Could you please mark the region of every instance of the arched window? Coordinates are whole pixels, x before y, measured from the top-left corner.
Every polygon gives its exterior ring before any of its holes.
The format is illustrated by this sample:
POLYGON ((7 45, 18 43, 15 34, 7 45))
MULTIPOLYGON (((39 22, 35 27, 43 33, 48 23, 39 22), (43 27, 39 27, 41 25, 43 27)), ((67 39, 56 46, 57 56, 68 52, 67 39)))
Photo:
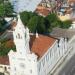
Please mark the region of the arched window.
POLYGON ((4 67, 4 70, 7 71, 7 67, 4 67))
POLYGON ((18 33, 16 37, 16 38, 21 39, 22 39, 22 36, 18 33))
POLYGON ((18 34, 18 39, 20 39, 20 37, 21 37, 19 33, 18 34))

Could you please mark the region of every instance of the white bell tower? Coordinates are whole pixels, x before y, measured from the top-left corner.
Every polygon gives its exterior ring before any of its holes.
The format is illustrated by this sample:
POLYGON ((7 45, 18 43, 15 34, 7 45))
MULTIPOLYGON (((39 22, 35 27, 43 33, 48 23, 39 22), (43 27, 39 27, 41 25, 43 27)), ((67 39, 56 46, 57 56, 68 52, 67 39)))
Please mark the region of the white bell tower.
POLYGON ((30 53, 29 42, 30 38, 29 33, 29 29, 27 27, 25 28, 20 18, 20 15, 18 15, 18 19, 17 24, 14 28, 13 34, 14 42, 15 43, 17 52, 21 54, 25 54, 30 53))
MULTIPOLYGON (((13 30, 13 34, 14 42, 16 46, 16 50, 18 51, 15 52, 11 50, 8 54, 9 55, 10 69, 10 75, 38 75, 38 72, 37 63, 38 65, 37 60, 37 55, 34 53, 30 53, 29 42, 30 41, 29 30, 26 26, 25 28, 24 25, 23 25, 19 15, 18 14, 18 19, 17 24, 15 24, 15 26, 13 30)), ((14 23, 16 23, 16 22, 17 21, 13 22, 14 23)))

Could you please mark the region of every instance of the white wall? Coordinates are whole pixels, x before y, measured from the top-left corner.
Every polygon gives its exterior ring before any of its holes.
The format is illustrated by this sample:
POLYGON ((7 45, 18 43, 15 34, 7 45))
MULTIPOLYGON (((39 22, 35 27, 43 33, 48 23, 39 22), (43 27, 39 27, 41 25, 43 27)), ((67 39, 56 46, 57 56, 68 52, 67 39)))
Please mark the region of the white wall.
POLYGON ((7 72, 8 74, 9 75, 10 73, 10 67, 11 66, 7 65, 0 64, 0 72, 3 73, 7 72), (6 71, 5 69, 6 67, 6 71))
POLYGON ((33 54, 22 55, 16 52, 14 53, 15 52, 10 52, 9 54, 10 66, 11 70, 10 71, 10 75, 38 75, 37 70, 37 56, 36 55, 32 53, 33 54))
POLYGON ((54 67, 58 61, 59 61, 66 51, 66 48, 68 48, 64 46, 66 45, 67 47, 67 42, 64 41, 67 41, 63 38, 60 38, 59 42, 57 41, 51 46, 53 47, 50 47, 43 57, 38 61, 38 69, 39 75, 47 75, 54 67))

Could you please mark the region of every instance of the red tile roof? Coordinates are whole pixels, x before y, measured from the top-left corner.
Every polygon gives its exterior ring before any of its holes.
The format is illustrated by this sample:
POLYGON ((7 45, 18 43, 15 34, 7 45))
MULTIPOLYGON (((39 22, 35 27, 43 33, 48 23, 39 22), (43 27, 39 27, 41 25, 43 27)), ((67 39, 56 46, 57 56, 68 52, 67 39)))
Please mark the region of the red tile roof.
MULTIPOLYGON (((38 56, 38 58, 41 58, 54 43, 56 41, 56 39, 44 35, 39 35, 39 37, 37 39, 34 34, 34 35, 30 37, 30 49, 31 49, 31 52, 34 52, 38 56)), ((8 65, 9 64, 9 60, 7 56, 3 56, 4 57, 0 56, 0 64, 5 64, 5 65, 8 65)), ((13 41, 12 40, 8 41, 8 43, 7 44, 10 45, 10 44, 12 45, 13 44, 13 41), (12 43, 12 44, 11 43, 12 43)))
POLYGON ((13 47, 14 42, 12 41, 14 40, 8 40, 5 45, 8 49, 9 48, 13 47))
POLYGON ((0 56, 0 64, 7 65, 9 65, 9 60, 8 56, 0 56))
POLYGON ((68 0, 69 5, 71 3, 75 3, 75 0, 68 0))
POLYGON ((42 35, 38 35, 40 36, 37 38, 36 38, 33 36, 32 35, 30 43, 31 51, 38 55, 39 58, 43 56, 46 52, 48 49, 49 48, 53 45, 56 39, 46 36, 42 35))

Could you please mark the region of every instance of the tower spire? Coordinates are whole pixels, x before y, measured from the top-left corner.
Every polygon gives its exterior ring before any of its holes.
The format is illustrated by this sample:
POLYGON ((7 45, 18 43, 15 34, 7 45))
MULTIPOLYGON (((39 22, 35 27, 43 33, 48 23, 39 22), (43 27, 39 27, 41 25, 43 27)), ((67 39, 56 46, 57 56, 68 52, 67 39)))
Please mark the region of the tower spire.
POLYGON ((17 24, 15 28, 14 27, 15 30, 13 32, 14 44, 15 42, 17 52, 21 54, 26 54, 30 52, 29 45, 29 38, 30 38, 29 34, 29 30, 26 28, 24 26, 20 18, 20 17, 19 13, 17 17, 18 19, 17 24))

